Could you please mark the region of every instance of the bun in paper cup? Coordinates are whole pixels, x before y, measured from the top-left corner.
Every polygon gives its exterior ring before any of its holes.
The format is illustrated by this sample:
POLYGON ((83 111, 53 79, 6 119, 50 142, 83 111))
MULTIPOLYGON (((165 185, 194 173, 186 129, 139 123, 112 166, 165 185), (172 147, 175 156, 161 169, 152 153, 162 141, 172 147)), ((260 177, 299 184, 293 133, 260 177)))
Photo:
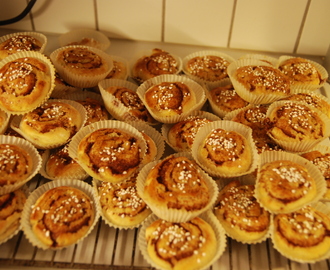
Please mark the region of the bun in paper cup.
MULTIPOLYGON (((192 264, 196 270, 207 269, 219 259, 225 251, 227 244, 226 236, 223 229, 213 214, 209 211, 200 216, 190 223, 190 221, 173 224, 172 227, 170 223, 163 229, 155 225, 167 223, 161 220, 155 215, 150 216, 139 230, 138 239, 138 244, 142 254, 146 261, 153 267, 160 269, 170 269, 169 263, 162 262, 161 258, 163 258, 162 253, 167 251, 166 258, 171 255, 167 253, 174 254, 170 261, 176 261, 178 266, 180 265, 184 268, 191 268, 192 264), (215 239, 212 245, 216 242, 216 247, 208 249, 210 251, 203 251, 205 243, 204 244, 199 241, 193 239, 204 239, 204 237, 210 239, 215 239), (167 245, 165 242, 168 236, 170 237, 175 229, 179 237, 178 241, 174 241, 173 245, 167 245), (153 234, 154 240, 147 240, 151 235, 151 231, 158 228, 159 228, 160 232, 153 234), (156 251, 161 255, 156 258, 150 251, 159 246, 156 251), (205 222, 211 227, 205 231, 200 227, 205 222), (189 233, 185 236, 180 236, 180 228, 185 228, 184 231, 189 233), (194 235, 198 231, 201 235, 194 237, 189 236, 194 235), (152 248, 150 243, 155 241, 157 244, 152 248), (210 236, 206 237, 210 232, 211 236, 213 230, 215 238, 210 236), (199 259, 200 254, 205 258, 205 260, 199 259), (185 256, 180 256, 182 251, 184 252, 185 256), (174 246, 174 250, 170 248, 174 246), (166 251, 162 249, 163 247, 166 251)), ((207 245, 211 245, 210 244, 207 240, 207 245)))
POLYGON ((215 202, 218 192, 218 187, 214 180, 196 164, 190 154, 185 152, 170 155, 162 160, 155 161, 147 164, 141 169, 137 177, 137 190, 139 195, 147 204, 155 215, 165 220, 173 222, 185 222, 197 216, 211 208, 215 202))
POLYGON ((13 145, 15 151, 16 147, 18 152, 13 153, 14 156, 10 156, 12 151, 6 151, 9 155, 12 161, 7 163, 5 157, 7 154, 1 159, 5 163, 1 165, 3 171, 1 172, 2 178, 1 182, 5 182, 0 187, 0 195, 6 194, 18 189, 33 178, 38 172, 41 166, 41 157, 36 148, 29 142, 22 138, 18 137, 4 135, 0 135, 0 145, 13 145))
POLYGON ((29 242, 36 247, 45 250, 59 250, 80 242, 91 233, 98 221, 99 214, 96 202, 96 195, 91 185, 79 180, 60 180, 58 181, 52 181, 42 185, 31 193, 24 207, 22 215, 22 229, 29 242), (69 225, 72 221, 75 225, 75 232, 71 233, 73 228, 69 225))
POLYGON ((120 79, 127 80, 130 75, 129 65, 127 60, 125 58, 115 55, 111 55, 111 56, 113 60, 113 64, 114 64, 113 68, 108 75, 107 75, 105 79, 120 79))

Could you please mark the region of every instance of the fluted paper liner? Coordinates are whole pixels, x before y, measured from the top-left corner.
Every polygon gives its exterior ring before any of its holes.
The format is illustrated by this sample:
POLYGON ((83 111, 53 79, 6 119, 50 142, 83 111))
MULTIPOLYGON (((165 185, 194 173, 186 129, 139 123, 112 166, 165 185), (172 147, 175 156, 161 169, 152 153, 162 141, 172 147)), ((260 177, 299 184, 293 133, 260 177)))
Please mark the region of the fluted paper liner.
MULTIPOLYGON (((176 123, 172 123, 174 124, 163 124, 161 128, 161 132, 166 142, 173 150, 177 152, 181 152, 183 151, 181 148, 177 147, 169 142, 168 138, 168 134, 170 130, 176 123)), ((205 118, 212 121, 217 121, 221 120, 219 117, 211 113, 204 111, 203 111, 197 110, 199 111, 194 111, 191 115, 182 120, 183 121, 190 117, 198 116, 199 117, 205 118)))
POLYGON ((255 196, 259 203, 266 209, 270 212, 274 214, 283 213, 287 213, 295 211, 301 208, 306 205, 318 202, 323 196, 326 190, 326 183, 322 174, 316 166, 306 159, 296 154, 282 151, 264 151, 260 156, 260 161, 259 170, 263 167, 262 166, 268 163, 279 160, 287 160, 295 163, 300 165, 304 167, 308 170, 309 175, 314 179, 316 186, 316 193, 314 197, 308 200, 301 199, 297 202, 291 203, 286 203, 284 209, 279 209, 277 210, 268 205, 261 199, 260 190, 260 184, 259 180, 260 176, 259 171, 257 177, 255 189, 255 196))
MULTIPOLYGON (((207 212, 199 216, 202 219, 211 225, 212 229, 214 230, 217 242, 217 246, 215 255, 211 261, 206 265, 200 268, 194 266, 194 269, 202 270, 207 269, 219 259, 224 253, 227 246, 227 241, 226 236, 224 230, 217 219, 211 211, 207 211, 207 212)), ((147 227, 148 227, 154 222, 159 219, 156 215, 152 215, 148 217, 148 218, 139 230, 138 237, 138 245, 141 252, 145 260, 153 267, 157 269, 163 269, 155 263, 153 261, 150 257, 147 250, 146 231, 147 227)))
MULTIPOLYGON (((12 120, 10 124, 10 127, 39 149, 49 149, 56 148, 67 143, 69 141, 66 141, 61 144, 53 144, 45 145, 41 144, 36 141, 32 140, 34 139, 27 134, 25 134, 20 128, 20 123, 22 120, 23 116, 15 116, 12 120)), ((62 99, 51 99, 47 102, 51 103, 52 102, 62 102, 70 105, 74 107, 81 116, 82 118, 82 122, 80 126, 79 126, 77 130, 79 131, 84 125, 87 117, 85 108, 80 104, 77 102, 72 100, 62 99)), ((70 137, 69 140, 71 139, 70 137)))
POLYGON ((277 101, 271 104, 268 109, 267 112, 267 117, 269 117, 272 112, 278 108, 283 106, 286 104, 303 104, 307 107, 316 112, 323 122, 323 128, 324 132, 322 137, 317 139, 311 140, 313 139, 306 139, 299 141, 295 141, 291 140, 291 141, 282 140, 275 138, 270 134, 269 135, 274 141, 284 149, 288 151, 299 153, 297 152, 303 152, 307 151, 311 149, 322 142, 322 141, 327 140, 330 135, 330 118, 328 117, 323 113, 314 107, 312 107, 309 105, 303 102, 299 101, 288 101, 282 100, 284 101, 277 101))
POLYGON ((92 47, 75 45, 68 46, 62 47, 54 51, 50 54, 50 58, 52 61, 57 71, 62 78, 68 83, 73 86, 83 88, 89 88, 97 86, 98 82, 104 79, 107 75, 113 68, 113 61, 110 55, 101 50, 92 47), (89 75, 85 74, 85 75, 76 74, 71 71, 61 64, 59 62, 57 58, 60 52, 68 48, 85 48, 99 56, 108 64, 108 68, 105 72, 97 74, 93 74, 93 70, 89 75))
MULTIPOLYGON (((329 258, 330 254, 330 246, 328 249, 323 255, 318 258, 316 258, 313 260, 297 258, 295 256, 288 254, 279 247, 274 237, 274 230, 276 229, 274 225, 271 234, 271 238, 274 249, 275 249, 283 256, 293 261, 304 264, 308 264, 306 263, 312 264, 329 258)), ((314 209, 327 215, 330 216, 330 206, 320 202, 311 205, 314 209)), ((302 238, 304 237, 302 234, 302 238)))
POLYGON ((220 57, 226 60, 230 63, 234 62, 235 60, 234 58, 226 53, 220 52, 221 51, 209 50, 204 50, 200 51, 197 51, 185 56, 182 61, 182 69, 185 75, 200 84, 211 85, 221 80, 221 79, 217 81, 209 81, 199 78, 199 77, 192 74, 187 70, 187 64, 189 60, 196 57, 215 56, 220 57))
POLYGON ((259 160, 258 154, 254 143, 252 137, 252 129, 242 124, 231 121, 225 120, 221 120, 223 121, 218 121, 212 122, 200 128, 196 135, 192 148, 192 154, 197 163, 207 172, 214 177, 236 177, 251 173, 255 170, 258 164, 259 160), (251 164, 249 168, 246 172, 227 174, 220 173, 213 170, 208 166, 200 159, 199 154, 199 150, 207 136, 215 129, 220 129, 218 128, 228 131, 233 131, 238 133, 243 136, 247 140, 247 144, 249 144, 251 148, 251 154, 252 160, 251 164))
MULTIPOLYGON (((14 231, 9 235, 7 237, 0 241, 0 245, 6 242, 11 239, 15 236, 22 230, 21 221, 21 217, 20 217, 18 226, 17 227, 15 231, 14 231)), ((28 187, 25 185, 23 185, 23 186, 19 188, 23 191, 26 196, 27 199, 30 193, 28 187)), ((21 214, 22 216, 22 211, 21 214)), ((23 209, 22 210, 23 212, 23 209)))
POLYGON ((18 110, 14 111, 10 109, 5 106, 0 104, 0 109, 1 109, 10 114, 15 115, 22 115, 29 112, 33 110, 48 100, 55 86, 55 68, 51 61, 46 56, 39 52, 31 51, 23 51, 8 56, 0 62, 0 69, 5 66, 5 65, 18 59, 27 57, 36 59, 40 61, 48 67, 49 71, 50 80, 50 84, 49 89, 43 89, 42 94, 41 96, 38 96, 38 102, 34 104, 36 105, 31 105, 28 109, 24 110, 18 110))
POLYGON ((95 214, 94 220, 89 229, 87 233, 80 239, 74 244, 76 244, 80 242, 84 239, 91 233, 98 221, 100 215, 98 210, 96 201, 97 196, 91 185, 79 180, 66 180, 52 181, 42 185, 33 191, 28 198, 25 205, 23 210, 21 219, 22 225, 22 229, 26 237, 31 244, 36 247, 45 250, 60 250, 69 246, 61 247, 50 247, 41 242, 34 234, 30 222, 30 218, 32 211, 32 207, 41 196, 50 189, 63 186, 67 186, 71 187, 76 188, 84 192, 91 200, 92 204, 94 208, 95 214))
POLYGON ((115 61, 124 65, 126 69, 127 70, 123 70, 125 71, 120 70, 115 77, 113 77, 107 78, 109 75, 109 74, 107 75, 106 79, 120 79, 127 80, 130 75, 130 71, 128 62, 125 58, 115 55, 109 55, 112 57, 114 63, 115 61))
POLYGON ((265 54, 255 53, 248 53, 239 58, 240 59, 256 59, 256 60, 264 62, 273 66, 273 67, 277 67, 277 66, 279 59, 275 57, 270 56, 265 54))
POLYGON ((87 38, 95 40, 98 44, 95 44, 95 48, 99 49, 103 51, 104 51, 110 47, 111 43, 108 37, 104 34, 102 32, 91 29, 86 28, 83 28, 79 29, 75 29, 63 34, 59 37, 59 42, 61 47, 67 46, 69 44, 75 42, 80 42, 82 39, 87 38))
POLYGON ((11 118, 11 115, 8 113, 2 110, 0 110, 0 118, 3 118, 3 121, 1 125, 0 126, 0 134, 4 134, 6 131, 9 125, 9 122, 11 118))
POLYGON ((199 84, 193 80, 185 76, 173 75, 160 75, 146 81, 137 88, 137 93, 149 111, 153 118, 162 123, 175 123, 180 121, 190 115, 196 110, 200 110, 206 101, 206 97, 204 88, 199 84), (163 82, 181 82, 188 86, 190 90, 194 93, 196 101, 195 105, 190 108, 184 113, 178 115, 166 117, 162 117, 154 113, 150 110, 148 105, 144 97, 147 90, 154 86, 162 83, 163 82))
MULTIPOLYGON (((140 143, 141 151, 141 157, 143 158, 144 154, 146 150, 146 144, 144 139, 141 133, 135 128, 131 125, 127 123, 115 120, 104 120, 96 122, 84 127, 78 132, 74 135, 69 145, 68 151, 70 156, 74 159, 88 172, 88 167, 82 162, 78 158, 77 153, 79 144, 84 137, 88 135, 97 130, 105 128, 114 128, 119 129, 141 140, 141 145, 140 143)), ((127 176, 130 177, 130 175, 127 176)))
POLYGON ((41 161, 42 163, 41 157, 36 148, 29 142, 22 138, 16 137, 14 136, 0 135, 0 144, 12 144, 20 147, 24 150, 31 156, 32 160, 33 167, 30 175, 23 181, 21 181, 11 185, 0 186, 0 195, 6 194, 18 189, 33 178, 38 172, 41 166, 41 161))
MULTIPOLYGON (((107 225, 116 229, 123 230, 128 230, 138 228, 146 221, 144 220, 140 223, 133 226, 126 226, 112 223, 106 216, 102 209, 101 202, 100 204, 100 199, 99 190, 98 190, 101 185, 102 181, 93 178, 93 187, 97 195, 97 206, 99 210, 98 210, 102 219, 107 225)), ((151 212, 151 210, 149 215, 150 217, 151 212)))
MULTIPOLYGON (((246 89, 244 85, 237 81, 235 74, 236 70, 240 67, 251 65, 254 66, 264 66, 273 67, 272 65, 260 60, 248 58, 243 58, 233 62, 228 66, 227 70, 228 74, 237 93, 245 100, 251 103, 256 104, 266 104, 271 103, 277 100, 284 98, 289 95, 289 94, 270 93, 258 94, 253 93, 246 89)), ((291 85, 290 89, 290 95, 296 91, 291 85)))
MULTIPOLYGON (((305 58, 301 58, 303 59, 310 63, 311 65, 315 67, 315 69, 319 72, 320 76, 320 80, 321 80, 320 84, 317 85, 308 83, 309 82, 302 82, 300 83, 295 81, 295 88, 297 88, 301 90, 314 91, 322 87, 326 82, 329 76, 327 70, 323 66, 316 62, 305 58)), ((284 55, 280 56, 278 61, 277 68, 280 67, 283 62, 287 60, 293 58, 297 58, 294 56, 293 56, 284 55)))
POLYGON ((4 42, 9 39, 13 37, 15 37, 21 35, 30 36, 36 39, 42 43, 41 47, 38 51, 38 52, 43 53, 47 44, 48 40, 46 36, 44 34, 37 32, 32 32, 26 31, 28 32, 18 32, 5 35, 0 37, 0 43, 4 42))
MULTIPOLYGON (((171 222, 185 222, 205 212, 211 208, 214 204, 217 198, 218 194, 218 187, 215 181, 205 172, 200 168, 199 169, 200 176, 203 178, 208 187, 209 191, 209 201, 207 205, 201 209, 194 211, 188 211, 184 209, 180 209, 168 208, 167 205, 159 206, 160 205, 155 206, 145 198, 144 193, 144 187, 147 176, 150 171, 154 166, 163 160, 156 160, 145 165, 140 171, 137 177, 137 188, 138 194, 146 203, 153 212, 158 217, 171 222)), ((193 160, 190 153, 184 152, 172 154, 177 157, 181 156, 186 157, 191 160, 193 160)))

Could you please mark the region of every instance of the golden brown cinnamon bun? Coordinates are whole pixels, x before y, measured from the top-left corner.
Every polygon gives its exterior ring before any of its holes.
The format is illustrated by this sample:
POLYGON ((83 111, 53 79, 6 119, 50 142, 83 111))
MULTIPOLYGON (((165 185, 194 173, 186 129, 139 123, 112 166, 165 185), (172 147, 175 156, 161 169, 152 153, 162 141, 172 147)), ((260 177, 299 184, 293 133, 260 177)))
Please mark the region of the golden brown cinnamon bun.
POLYGON ((108 74, 105 79, 126 79, 128 75, 128 69, 127 64, 125 60, 120 58, 116 56, 113 56, 113 67, 111 71, 108 74))
POLYGON ((84 109, 80 110, 81 105, 73 101, 49 100, 41 106, 26 114, 22 118, 19 125, 19 130, 25 138, 33 144, 42 149, 49 148, 55 148, 68 142, 73 136, 83 125, 85 121, 84 109))
MULTIPOLYGON (((112 101, 112 104, 108 104, 108 108, 110 112, 117 118, 121 120, 140 120, 148 123, 153 124, 157 123, 150 114, 146 107, 143 103, 140 98, 135 91, 126 87, 116 86, 112 86, 105 89, 105 91, 111 94, 116 100, 112 101), (129 116, 124 111, 120 110, 116 105, 119 101, 128 111, 129 116)), ((107 100, 105 100, 105 101, 107 105, 107 100)))
POLYGON ((325 82, 326 78, 323 78, 315 65, 312 61, 299 57, 291 57, 280 62, 278 68, 281 72, 290 78, 292 84, 304 85, 305 84, 320 85, 325 82))
POLYGON ((19 189, 14 191, 0 196, 0 243, 5 240, 9 237, 19 228, 21 215, 26 199, 26 194, 21 190, 19 189))
POLYGON ((330 153, 322 153, 318 150, 314 150, 300 155, 304 158, 305 158, 310 161, 320 170, 324 177, 325 178, 327 190, 323 198, 324 199, 328 201, 330 200, 330 153))
POLYGON ((32 110, 38 106, 48 98, 54 86, 55 75, 54 70, 49 60, 42 55, 36 53, 36 55, 23 57, 23 54, 14 54, 17 58, 8 62, 4 59, 5 64, 0 67, 0 105, 3 110, 15 114, 22 114, 32 110), (18 57, 22 55, 22 59, 18 57))
POLYGON ((86 135, 79 143, 77 151, 77 158, 80 165, 84 168, 87 173, 96 179, 109 182, 119 182, 127 179, 135 173, 141 164, 142 161, 145 154, 145 142, 142 137, 137 136, 119 128, 100 128, 86 135))
POLYGON ((150 55, 139 58, 134 65, 132 69, 132 77, 140 83, 145 81, 156 76, 164 74, 177 74, 180 70, 180 63, 176 57, 165 51, 160 49, 154 48, 150 55))
POLYGON ((10 185, 18 183, 23 181, 27 179, 31 175, 33 168, 33 161, 31 156, 26 150, 21 147, 17 145, 11 144, 0 144, 0 186, 10 185))
POLYGON ((263 240, 267 237, 269 232, 271 215, 268 211, 261 207, 254 196, 254 185, 241 185, 238 180, 233 180, 220 191, 217 204, 215 206, 214 213, 229 236, 234 239, 246 243, 255 243, 263 240))
POLYGON ((191 212, 198 211, 205 208, 211 200, 211 191, 199 167, 194 161, 184 156, 176 156, 172 155, 158 162, 152 167, 146 176, 144 184, 143 196, 142 197, 151 209, 163 207, 169 209, 174 209, 183 210, 191 212))
POLYGON ((146 228, 145 236, 147 243, 147 252, 151 260, 159 267, 170 270, 193 269, 202 269, 212 261, 216 253, 217 245, 217 241, 215 232, 211 225, 203 219, 197 217, 189 221, 180 223, 176 222, 170 222, 160 219, 153 222, 146 228))
POLYGON ((98 187, 98 191, 100 200, 100 204, 103 214, 107 221, 116 226, 127 228, 137 226, 141 224, 151 213, 151 211, 144 201, 140 197, 137 193, 136 186, 136 177, 134 176, 129 179, 125 181, 118 183, 111 183, 102 181, 98 187))
POLYGON ((215 55, 205 55, 203 56, 199 56, 193 57, 187 61, 185 68, 186 72, 192 75, 197 77, 199 79, 210 82, 218 81, 227 77, 228 77, 227 70, 228 65, 229 67, 230 62, 223 57, 215 55))
POLYGON ((213 121, 201 116, 190 116, 186 118, 186 119, 174 124, 168 131, 167 138, 171 146, 172 146, 179 151, 191 151, 191 147, 192 147, 195 136, 199 129, 206 124, 213 121))
POLYGON ((95 99, 87 97, 86 99, 82 100, 76 100, 76 102, 80 103, 85 108, 87 116, 86 120, 85 125, 87 125, 100 121, 104 120, 108 120, 110 118, 108 113, 104 105, 99 101, 95 99))
POLYGON ((279 214, 274 216, 274 223, 272 235, 272 239, 274 246, 282 255, 299 262, 315 262, 329 257, 330 237, 330 219, 328 215, 311 206, 306 206, 299 210, 285 214, 279 214))
POLYGON ((162 82, 151 87, 145 92, 144 97, 145 103, 147 107, 151 114, 159 117, 163 117, 180 115, 187 112, 191 110, 196 103, 197 103, 195 93, 190 89, 188 85, 182 82, 162 82))
POLYGON ((90 229, 96 216, 95 207, 91 198, 83 191, 77 188, 66 186, 59 186, 46 191, 40 196, 32 207, 31 214, 29 218, 32 229, 32 231, 39 241, 51 248, 59 248, 68 246, 75 243, 86 235, 90 229))
POLYGON ((41 51, 43 44, 43 42, 35 37, 34 37, 30 35, 21 34, 17 34, 17 35, 12 36, 0 43, 0 59, 3 59, 8 56, 15 53, 23 51, 41 51))
POLYGON ((276 213, 286 213, 300 208, 314 200, 318 191, 316 181, 307 168, 301 164, 294 161, 283 159, 270 161, 264 164, 259 168, 256 189, 256 197, 262 206, 271 212, 276 213))

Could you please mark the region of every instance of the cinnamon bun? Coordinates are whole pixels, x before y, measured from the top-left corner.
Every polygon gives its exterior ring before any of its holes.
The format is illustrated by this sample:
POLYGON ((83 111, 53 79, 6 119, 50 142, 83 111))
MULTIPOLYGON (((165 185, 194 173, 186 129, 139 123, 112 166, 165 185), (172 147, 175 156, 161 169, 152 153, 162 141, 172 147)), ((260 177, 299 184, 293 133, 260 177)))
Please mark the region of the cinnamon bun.
POLYGON ((173 270, 190 269, 204 269, 212 260, 215 257, 217 248, 217 240, 215 231, 209 223, 199 217, 196 217, 186 222, 170 222, 160 219, 153 222, 146 228, 145 237, 147 244, 147 252, 151 260, 159 267, 163 269, 173 270))
POLYGON ((37 53, 25 55, 21 53, 15 54, 7 60, 3 60, 0 70, 0 107, 7 112, 14 114, 23 114, 32 110, 38 106, 48 98, 54 86, 55 74, 54 69, 49 60, 44 56, 37 53))
POLYGON ((113 67, 111 71, 108 74, 105 79, 121 79, 126 80, 128 76, 128 65, 126 60, 121 58, 117 56, 112 56, 113 60, 113 67))
POLYGON ((141 164, 145 153, 145 142, 142 136, 138 136, 130 133, 120 128, 112 128, 100 128, 84 136, 78 145, 77 154, 77 159, 80 165, 84 168, 87 173, 96 179, 109 182, 120 182, 127 179, 135 173, 141 164))
POLYGON ((86 235, 94 222, 96 215, 95 207, 91 198, 83 191, 77 188, 66 186, 58 186, 50 189, 43 193, 37 200, 32 207, 31 214, 29 219, 34 236, 45 245, 50 248, 60 248, 68 246, 75 243, 86 235))
POLYGON ((0 244, 7 239, 19 228, 20 224, 20 220, 23 208, 26 201, 26 196, 24 192, 20 189, 14 191, 0 196, 0 244))
POLYGON ((49 100, 39 107, 28 113, 23 116, 19 124, 19 130, 24 137, 33 144, 42 149, 58 147, 68 142, 73 136, 83 125, 85 121, 85 111, 83 106, 74 101, 54 100, 49 100))
POLYGON ((87 116, 86 119, 85 126, 96 122, 104 120, 108 120, 110 117, 103 103, 93 98, 87 97, 83 100, 77 100, 75 101, 79 103, 85 108, 87 116))
POLYGON ((144 56, 138 59, 134 65, 132 69, 132 76, 137 82, 141 83, 149 79, 159 75, 166 74, 176 74, 180 71, 181 67, 180 66, 181 62, 178 58, 163 50, 156 48, 152 50, 151 55, 144 56))
POLYGON ((259 205, 254 195, 254 185, 243 185, 237 180, 233 180, 220 191, 217 204, 215 206, 214 213, 229 236, 238 241, 245 243, 256 243, 266 239, 268 235, 271 222, 271 216, 269 212, 259 205))
POLYGON ((328 215, 311 206, 306 206, 301 209, 293 212, 280 214, 274 216, 274 228, 272 234, 272 239, 274 246, 282 255, 287 257, 292 260, 304 263, 308 262, 313 263, 329 257, 330 249, 330 219, 328 215))
POLYGON ((127 180, 117 183, 101 182, 98 189, 100 204, 103 214, 106 220, 110 222, 111 225, 117 226, 121 228, 130 228, 135 227, 141 224, 151 213, 151 211, 144 201, 140 197, 137 193, 136 186, 136 177, 134 176, 127 180))
POLYGON ((33 171, 34 166, 32 157, 25 149, 18 145, 10 144, 4 143, 6 144, 0 144, 0 186, 11 185, 24 181, 29 178, 33 171))

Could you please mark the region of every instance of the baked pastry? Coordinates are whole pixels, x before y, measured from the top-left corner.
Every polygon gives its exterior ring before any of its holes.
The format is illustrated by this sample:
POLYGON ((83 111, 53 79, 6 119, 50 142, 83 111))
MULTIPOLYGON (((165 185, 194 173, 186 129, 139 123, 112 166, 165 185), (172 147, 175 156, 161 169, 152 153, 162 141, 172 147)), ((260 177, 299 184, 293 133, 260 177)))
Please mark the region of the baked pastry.
POLYGON ((261 205, 272 213, 287 213, 296 210, 313 201, 317 195, 318 189, 314 177, 305 166, 294 161, 284 159, 269 161, 259 167, 256 188, 256 196, 261 205))
POLYGON ((131 134, 124 130, 119 128, 100 128, 86 135, 79 143, 77 151, 77 156, 79 164, 82 166, 87 173, 96 179, 109 182, 120 182, 127 179, 135 173, 141 164, 145 153, 143 138, 131 134))
POLYGON ((167 137, 168 141, 172 147, 178 151, 191 151, 191 150, 195 136, 199 129, 206 124, 213 121, 206 118, 207 117, 197 116, 190 116, 185 119, 174 124, 168 131, 167 137))
POLYGON ((214 212, 220 223, 231 238, 244 243, 256 243, 265 240, 268 235, 271 222, 271 216, 269 212, 259 205, 254 195, 254 185, 243 185, 237 180, 233 180, 222 189, 219 193, 219 197, 214 209, 214 212))
POLYGON ((243 66, 237 68, 232 76, 241 84, 242 84, 245 90, 256 95, 261 95, 274 94, 280 97, 286 96, 290 94, 290 79, 279 70, 271 66, 253 65, 249 65, 243 66))
POLYGON ((326 97, 320 94, 318 94, 314 92, 307 92, 305 93, 297 93, 289 96, 284 99, 285 100, 297 101, 304 102, 310 106, 320 111, 329 117, 330 117, 330 101, 328 101, 326 97))
POLYGON ((147 174, 145 178, 143 193, 141 196, 151 209, 176 209, 191 212, 195 212, 204 209, 209 203, 211 199, 211 191, 207 183, 207 179, 205 178, 197 164, 192 160, 184 156, 179 156, 171 155, 156 163, 147 174))
POLYGON ((26 199, 25 193, 20 189, 14 191, 0 196, 0 243, 1 243, 8 238, 19 228, 21 215, 26 199))
POLYGON ((68 144, 50 150, 50 154, 45 163, 45 171, 48 177, 52 179, 56 178, 60 179, 71 178, 79 179, 83 178, 87 178, 87 173, 83 169, 78 162, 71 157, 68 152, 68 144))
POLYGON ((54 70, 48 59, 41 54, 35 57, 25 56, 22 54, 16 54, 17 58, 6 63, 6 60, 2 61, 6 64, 0 66, 0 107, 7 112, 14 114, 23 114, 32 110, 38 106, 48 98, 54 86, 54 70), (21 58, 17 56, 23 56, 21 58))
POLYGON ((117 86, 110 86, 105 89, 105 91, 111 94, 116 100, 110 103, 109 104, 107 99, 104 100, 111 114, 120 120, 140 120, 152 124, 156 124, 157 122, 151 115, 148 110, 139 97, 136 92, 131 89, 127 87, 117 86), (128 113, 124 110, 120 110, 120 108, 116 103, 120 102, 128 111, 128 113))
POLYGON ((229 67, 230 61, 221 56, 209 54, 211 55, 205 55, 197 56, 190 58, 187 62, 184 67, 185 72, 205 81, 210 82, 220 81, 221 80, 228 77, 227 70, 228 65, 229 67))
POLYGON ((19 125, 19 129, 24 137, 33 144, 42 149, 53 148, 63 145, 69 141, 72 137, 83 125, 85 120, 84 116, 77 105, 82 106, 79 104, 74 104, 77 103, 72 101, 48 100, 47 102, 30 112, 24 115, 21 120, 19 125))
POLYGON ((53 52, 50 56, 58 72, 63 79, 70 84, 76 87, 88 88, 97 86, 98 82, 106 77, 113 67, 113 62, 110 55, 107 54, 100 50, 91 47, 78 45, 76 46, 69 46, 63 47, 53 52))
POLYGON ((326 124, 320 114, 304 103, 298 102, 287 101, 285 102, 273 103, 267 114, 270 121, 269 124, 268 135, 278 143, 286 142, 289 144, 282 146, 286 148, 295 146, 291 143, 298 142, 306 143, 311 142, 316 142, 324 137, 326 133, 326 124))
POLYGON ((67 44, 67 46, 74 45, 80 45, 93 47, 98 48, 100 47, 100 42, 99 42, 93 38, 84 37, 84 38, 80 39, 82 40, 72 42, 67 44))
POLYGON ((330 238, 329 234, 330 228, 330 217, 324 213, 311 206, 306 206, 301 209, 294 212, 279 214, 274 216, 274 223, 272 235, 272 242, 274 243, 274 247, 284 256, 288 257, 292 260, 304 263, 310 262, 313 263, 329 257, 330 245, 330 238))
POLYGON ((143 56, 136 61, 132 68, 132 76, 137 82, 141 83, 149 79, 159 75, 168 74, 177 74, 180 70, 180 63, 177 58, 172 55, 169 52, 156 48, 152 50, 151 55, 143 56))
POLYGON ((113 67, 111 71, 108 74, 105 79, 121 79, 125 80, 127 78, 128 74, 128 66, 126 62, 127 61, 116 56, 112 56, 113 58, 113 67))
POLYGON ((240 133, 233 130, 228 130, 221 128, 213 128, 202 141, 196 149, 196 156, 200 164, 212 175, 227 176, 238 176, 246 173, 251 169, 253 162, 253 154, 252 147, 247 138, 240 133))
POLYGON ((92 225, 96 216, 96 210, 92 200, 87 194, 80 189, 68 186, 59 186, 46 191, 39 197, 32 207, 31 213, 29 219, 34 236, 45 245, 50 248, 59 248, 66 247, 77 242, 85 236, 86 236, 92 225))
POLYGON ((137 226, 141 224, 151 213, 151 211, 144 201, 140 197, 137 193, 136 186, 136 177, 134 176, 129 179, 125 181, 118 183, 114 183, 106 182, 102 181, 98 187, 98 189, 100 204, 104 217, 113 225, 124 228, 129 228, 137 226))
POLYGON ((219 86, 211 89, 208 93, 208 99, 212 107, 213 111, 217 112, 221 112, 221 116, 217 113, 220 117, 222 117, 227 113, 234 110, 241 108, 246 107, 249 103, 239 96, 231 83, 228 84, 223 86, 219 86))
POLYGON ((11 185, 21 182, 25 180, 32 174, 33 166, 33 160, 30 154, 26 150, 21 147, 17 145, 12 144, 8 144, 0 144, 0 186, 11 185))
POLYGON ((150 258, 156 265, 162 269, 174 270, 189 269, 204 269, 205 266, 209 264, 216 254, 217 246, 217 241, 214 229, 204 220, 198 217, 196 217, 189 221, 180 223, 176 222, 170 222, 159 219, 150 224, 146 229, 145 237, 147 242, 147 252, 150 258))
POLYGON ((18 34, 12 36, 5 40, 0 43, 0 59, 3 59, 8 56, 15 53, 25 51, 41 51, 41 50, 43 46, 43 41, 38 39, 35 37, 30 35, 24 34, 18 34))
POLYGON ((85 124, 84 123, 85 126, 96 122, 104 120, 108 120, 110 117, 104 105, 99 101, 93 98, 87 97, 83 100, 76 100, 76 102, 80 103, 85 108, 87 116, 85 124))
POLYGON ((315 85, 319 85, 323 84, 326 80, 326 78, 322 78, 321 74, 318 70, 316 66, 312 61, 299 57, 291 57, 280 62, 278 68, 281 72, 290 78, 293 85, 302 85, 306 84, 315 85))
POLYGON ((146 149, 142 164, 146 164, 154 160, 157 155, 157 146, 155 142, 146 132, 142 131, 141 132, 141 133, 146 143, 146 149))
POLYGON ((317 150, 314 150, 300 155, 304 158, 305 158, 310 161, 320 170, 323 175, 326 182, 327 191, 326 192, 323 197, 326 201, 330 201, 330 153, 323 153, 317 150))
POLYGON ((159 117, 163 117, 176 116, 190 111, 197 103, 195 94, 188 85, 182 82, 164 82, 151 86, 144 94, 144 100, 147 108, 151 114, 159 117))

